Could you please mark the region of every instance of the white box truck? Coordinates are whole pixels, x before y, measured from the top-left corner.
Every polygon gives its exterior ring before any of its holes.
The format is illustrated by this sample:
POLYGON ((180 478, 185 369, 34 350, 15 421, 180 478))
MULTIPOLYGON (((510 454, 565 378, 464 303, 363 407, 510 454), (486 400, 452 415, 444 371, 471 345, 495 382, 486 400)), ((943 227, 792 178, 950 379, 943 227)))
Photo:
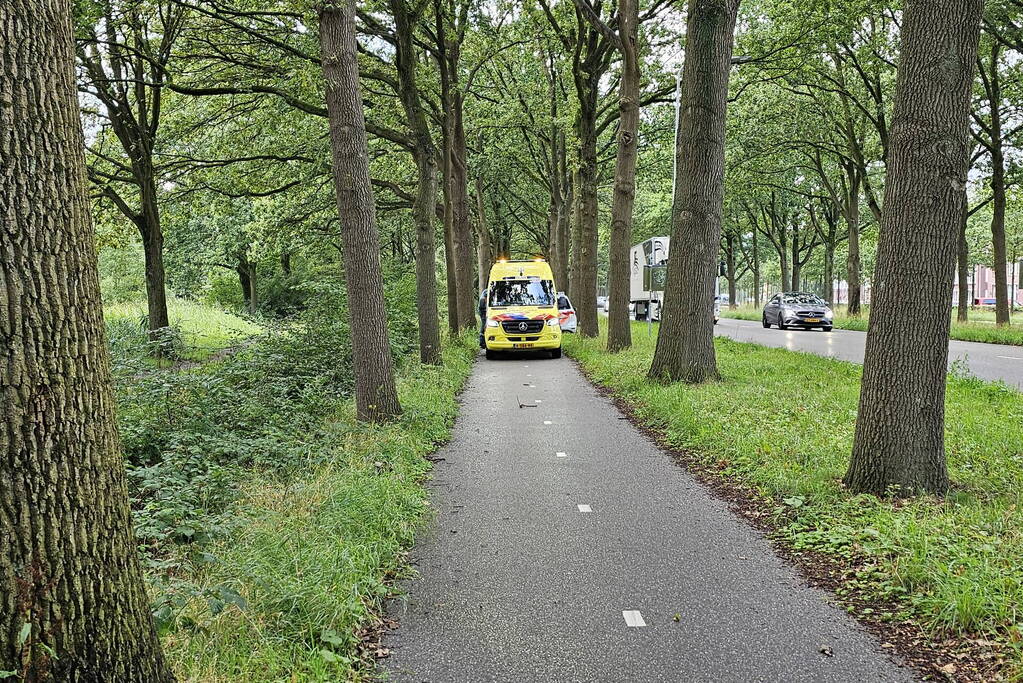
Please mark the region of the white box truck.
MULTIPOLYGON (((633 246, 630 251, 630 300, 636 320, 659 320, 664 293, 664 286, 671 239, 667 236, 651 238, 633 246)), ((720 315, 720 298, 716 290, 718 281, 716 277, 715 284, 714 322, 717 323, 720 315)))
POLYGON ((662 236, 648 239, 630 248, 630 299, 636 320, 660 320, 660 303, 663 299, 664 282, 670 245, 670 237, 662 236))

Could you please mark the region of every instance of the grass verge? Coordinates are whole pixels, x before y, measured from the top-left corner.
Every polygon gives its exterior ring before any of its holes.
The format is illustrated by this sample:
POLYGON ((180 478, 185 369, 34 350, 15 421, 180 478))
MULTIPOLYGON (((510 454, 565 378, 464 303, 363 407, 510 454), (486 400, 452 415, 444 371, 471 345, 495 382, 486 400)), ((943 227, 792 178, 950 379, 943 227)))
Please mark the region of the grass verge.
MULTIPOLYGON (((197 361, 205 360, 222 349, 238 344, 248 338, 263 332, 263 328, 259 325, 236 315, 195 301, 174 297, 168 297, 168 313, 171 327, 179 331, 181 344, 180 355, 182 359, 197 361)), ((145 300, 104 305, 104 316, 108 326, 116 331, 120 327, 132 327, 144 331, 147 312, 145 300)))
POLYGON ((684 451, 719 477, 738 482, 766 504, 778 540, 790 549, 822 552, 847 570, 842 591, 869 599, 860 615, 883 623, 911 619, 936 639, 949 638, 978 645, 991 657, 974 672, 981 680, 996 672, 1023 677, 1023 565, 1023 394, 1005 386, 962 377, 949 378, 946 437, 953 491, 945 499, 923 498, 900 503, 849 494, 839 485, 850 455, 861 373, 859 365, 719 338, 715 341, 722 381, 695 386, 657 384, 646 379, 655 342, 635 323, 632 349, 618 354, 606 354, 604 337, 589 339, 569 335, 565 347, 594 381, 631 407, 639 420, 658 431, 670 446, 684 451))
POLYGON ((443 367, 424 366, 411 361, 404 365, 398 384, 405 415, 391 425, 358 425, 350 402, 327 425, 321 438, 328 439, 330 458, 319 456, 305 467, 256 471, 242 484, 232 532, 188 559, 174 581, 188 583, 188 590, 177 590, 175 627, 163 640, 179 678, 190 681, 359 680, 367 669, 359 653, 360 630, 372 624, 381 601, 389 593, 388 578, 401 570, 401 552, 410 545, 428 504, 422 482, 431 465, 426 456, 447 438, 458 407, 456 398, 477 352, 474 338, 466 337, 446 346, 443 367))
MULTIPOLYGON (((1023 345, 1023 323, 1016 322, 1006 327, 996 327, 994 323, 994 313, 987 311, 970 311, 970 323, 960 323, 954 320, 954 312, 949 336, 954 340, 1013 345, 1023 345)), ((835 311, 834 327, 849 330, 866 331, 868 319, 866 315, 853 317, 849 317, 840 308, 835 311)), ((722 308, 721 317, 745 320, 758 321, 762 320, 762 309, 744 306, 733 310, 722 308)), ((1014 320, 1020 320, 1016 316, 1014 320)))

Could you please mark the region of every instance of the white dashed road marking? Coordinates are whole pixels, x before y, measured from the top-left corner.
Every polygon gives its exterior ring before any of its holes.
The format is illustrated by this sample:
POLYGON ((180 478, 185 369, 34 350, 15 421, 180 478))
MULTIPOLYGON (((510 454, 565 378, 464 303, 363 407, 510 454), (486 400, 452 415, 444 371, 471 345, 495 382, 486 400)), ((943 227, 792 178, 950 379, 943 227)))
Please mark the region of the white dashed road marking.
POLYGON ((639 610, 627 610, 622 612, 624 618, 628 627, 645 627, 646 624, 639 610))
POLYGON ((588 513, 592 512, 591 506, 586 504, 581 504, 577 505, 579 512, 584 513, 588 513))
POLYGON ((551 425, 552 423, 553 422, 549 420, 545 420, 543 423, 546 425, 551 425))
POLYGON ((567 453, 563 452, 557 452, 556 455, 556 457, 561 458, 567 457, 567 453))
POLYGON ((1019 360, 1023 360, 1023 357, 1005 356, 1003 356, 999 355, 998 358, 1006 359, 1019 360))
POLYGON ((543 403, 541 399, 536 399, 535 402, 537 404, 543 403))

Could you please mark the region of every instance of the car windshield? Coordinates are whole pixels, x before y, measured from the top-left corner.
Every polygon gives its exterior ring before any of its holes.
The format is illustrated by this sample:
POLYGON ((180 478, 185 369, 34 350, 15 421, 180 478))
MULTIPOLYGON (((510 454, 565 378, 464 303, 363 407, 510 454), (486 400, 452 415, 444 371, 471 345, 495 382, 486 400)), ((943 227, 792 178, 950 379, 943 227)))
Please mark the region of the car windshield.
POLYGON ((816 305, 821 306, 826 305, 822 299, 816 295, 812 294, 796 294, 792 295, 786 295, 784 298, 784 304, 816 305))
POLYGON ((521 306, 535 306, 548 307, 554 305, 555 297, 553 283, 549 280, 542 280, 538 278, 529 278, 527 279, 511 279, 496 281, 491 284, 489 306, 494 307, 521 306))

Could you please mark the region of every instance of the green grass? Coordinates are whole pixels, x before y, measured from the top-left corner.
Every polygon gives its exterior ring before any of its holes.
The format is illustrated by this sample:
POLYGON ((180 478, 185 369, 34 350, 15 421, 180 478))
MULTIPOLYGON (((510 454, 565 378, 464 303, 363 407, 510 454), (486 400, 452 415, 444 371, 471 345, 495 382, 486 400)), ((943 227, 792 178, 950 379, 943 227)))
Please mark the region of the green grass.
POLYGON ((612 356, 604 352, 604 339, 567 338, 567 350, 593 378, 635 407, 641 419, 662 430, 669 442, 753 488, 773 504, 781 538, 790 546, 832 553, 858 567, 855 586, 878 598, 896 598, 904 611, 935 634, 978 634, 1004 644, 1010 653, 1012 671, 1023 675, 1023 613, 1023 499, 1023 394, 1004 386, 967 378, 949 378, 946 431, 952 493, 944 500, 925 498, 896 503, 869 496, 851 496, 839 486, 851 449, 861 372, 859 365, 719 338, 715 341, 722 381, 696 386, 658 384, 646 380, 654 345, 641 324, 635 324, 632 349, 612 356))
MULTIPOLYGON (((170 297, 168 301, 168 312, 171 326, 180 330, 183 346, 181 357, 187 360, 204 360, 218 351, 237 344, 252 336, 264 331, 260 325, 231 313, 192 300, 170 297)), ((104 317, 108 324, 128 323, 141 325, 146 315, 146 301, 141 301, 104 305, 104 317)))
POLYGON ((392 425, 373 426, 357 424, 351 403, 333 420, 326 431, 333 444, 333 456, 296 472, 258 471, 243 484, 234 531, 193 558, 183 579, 191 583, 177 629, 163 641, 180 680, 192 681, 358 680, 366 676, 366 666, 357 659, 358 630, 370 624, 389 590, 388 578, 402 570, 401 552, 409 546, 429 507, 423 481, 431 466, 425 456, 446 439, 457 411, 456 396, 469 372, 477 351, 474 338, 466 337, 446 346, 444 367, 428 367, 409 360, 398 381, 405 415, 392 425))
MULTIPOLYGON (((995 317, 993 311, 983 310, 970 310, 969 315, 970 321, 966 323, 956 322, 954 310, 950 333, 950 337, 955 340, 1014 345, 1023 345, 1023 314, 1017 313, 1012 317, 1013 323, 1006 327, 997 327, 994 323, 995 317)), ((842 329, 866 331, 869 311, 869 307, 865 307, 863 316, 850 317, 844 313, 844 307, 837 307, 834 322, 834 327, 842 329)), ((763 309, 745 306, 733 310, 723 308, 721 312, 722 317, 746 320, 761 321, 763 309)))

